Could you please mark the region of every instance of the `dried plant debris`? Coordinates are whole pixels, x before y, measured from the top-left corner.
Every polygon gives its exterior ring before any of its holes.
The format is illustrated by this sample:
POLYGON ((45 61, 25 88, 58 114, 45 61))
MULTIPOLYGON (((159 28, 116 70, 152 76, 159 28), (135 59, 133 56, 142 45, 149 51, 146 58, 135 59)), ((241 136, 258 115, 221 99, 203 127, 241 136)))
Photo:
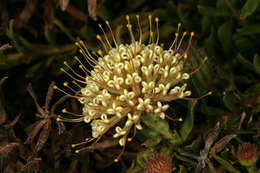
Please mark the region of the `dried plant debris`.
POLYGON ((40 133, 39 136, 37 143, 35 147, 36 151, 37 151, 41 150, 48 138, 51 130, 52 120, 52 116, 50 111, 49 110, 49 106, 53 93, 53 87, 54 83, 51 83, 50 85, 46 96, 45 105, 44 107, 40 107, 36 96, 32 88, 31 84, 30 83, 27 89, 28 89, 28 91, 34 100, 38 113, 37 113, 34 115, 42 120, 39 120, 34 123, 27 128, 28 137, 26 141, 25 140, 25 144, 31 143, 34 139, 38 133, 40 133))
POLYGON ((88 11, 89 15, 92 19, 96 21, 97 19, 96 13, 97 7, 97 1, 99 0, 88 0, 88 11))
POLYGON ((216 173, 216 170, 213 165, 210 159, 211 156, 216 154, 223 150, 224 148, 230 141, 232 139, 237 136, 234 134, 225 136, 214 144, 214 142, 216 139, 219 133, 219 129, 220 123, 218 122, 214 128, 209 132, 205 140, 205 144, 204 149, 203 148, 200 152, 200 155, 198 156, 192 153, 187 152, 181 149, 178 150, 181 155, 189 157, 198 161, 198 162, 195 173, 196 172, 197 173, 201 172, 201 170, 206 169, 211 173, 216 173))
POLYGON ((24 26, 29 20, 35 11, 36 6, 37 4, 37 0, 27 0, 25 6, 18 19, 17 27, 20 28, 24 26))
POLYGON ((0 142, 0 145, 3 145, 1 146, 0 147, 0 158, 4 158, 7 157, 10 152, 19 145, 19 144, 15 142, 10 142, 12 143, 2 144, 0 142))
POLYGON ((66 12, 67 12, 74 17, 79 20, 85 22, 87 21, 88 15, 76 8, 71 5, 69 5, 66 10, 66 12))
POLYGON ((18 173, 27 173, 29 172, 34 173, 38 173, 39 167, 39 163, 41 160, 41 158, 33 157, 35 158, 29 158, 26 164, 20 169, 18 173))
POLYGON ((210 149, 210 153, 218 153, 223 150, 226 145, 230 142, 230 140, 237 136, 238 135, 232 134, 231 135, 227 135, 222 138, 217 142, 216 142, 212 148, 210 149))
POLYGON ((45 27, 49 29, 52 29, 54 25, 54 19, 55 19, 54 15, 55 11, 53 1, 51 0, 46 0, 44 3, 44 17, 45 27))
POLYGON ((1 79, 0 84, 0 121, 0 163, 1 161, 0 169, 1 173, 4 169, 6 172, 7 168, 11 173, 12 169, 7 167, 12 164, 13 159, 13 155, 14 156, 18 153, 16 149, 20 148, 20 144, 18 139, 16 136, 14 129, 14 127, 18 121, 20 117, 20 115, 16 116, 16 118, 10 122, 4 107, 2 103, 3 96, 2 85, 7 78, 8 77, 5 77, 1 79), (6 165, 2 165, 5 163, 11 163, 6 167, 6 165))
POLYGON ((58 3, 62 11, 65 11, 67 8, 69 4, 70 0, 59 0, 58 3))
MULTIPOLYGON (((65 101, 68 97, 69 96, 64 96, 59 99, 51 108, 49 107, 53 94, 54 88, 54 82, 52 82, 49 86, 46 96, 45 103, 45 105, 41 107, 38 102, 37 98, 32 88, 31 84, 29 84, 27 89, 33 99, 35 104, 38 111, 39 112, 34 115, 38 118, 40 118, 41 119, 32 124, 28 127, 26 129, 28 136, 25 142, 25 144, 27 144, 32 143, 32 142, 37 135, 39 135, 39 137, 35 146, 35 150, 38 151, 42 149, 48 138, 52 129, 52 121, 56 119, 57 115, 55 114, 55 110, 58 105, 65 101)), ((57 122, 58 126, 58 130, 59 134, 61 134, 65 131, 65 127, 63 123, 61 122, 57 122)))
POLYGON ((3 51, 7 49, 13 48, 13 46, 9 43, 5 44, 0 46, 0 51, 3 51))

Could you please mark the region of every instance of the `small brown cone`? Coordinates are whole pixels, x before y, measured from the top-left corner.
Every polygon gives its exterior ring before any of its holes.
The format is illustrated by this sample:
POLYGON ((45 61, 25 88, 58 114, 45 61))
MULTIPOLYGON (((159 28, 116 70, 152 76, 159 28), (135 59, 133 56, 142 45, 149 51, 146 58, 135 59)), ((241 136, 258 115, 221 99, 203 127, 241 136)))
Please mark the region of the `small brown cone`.
POLYGON ((257 146, 254 144, 246 143, 244 144, 239 146, 238 149, 237 156, 241 165, 246 166, 251 166, 256 163, 258 159, 258 155, 257 146))
POLYGON ((159 153, 155 153, 157 154, 153 154, 147 161, 144 167, 144 173, 170 173, 172 172, 171 165, 171 158, 170 160, 169 156, 159 153))

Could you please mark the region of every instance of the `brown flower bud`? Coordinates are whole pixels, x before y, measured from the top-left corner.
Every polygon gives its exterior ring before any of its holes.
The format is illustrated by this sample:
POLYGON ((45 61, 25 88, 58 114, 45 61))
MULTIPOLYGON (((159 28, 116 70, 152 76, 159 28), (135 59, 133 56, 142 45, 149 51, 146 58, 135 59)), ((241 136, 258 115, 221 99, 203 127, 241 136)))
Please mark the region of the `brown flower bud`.
POLYGON ((254 144, 246 143, 244 144, 239 146, 238 149, 237 156, 241 165, 246 166, 251 166, 256 163, 256 162, 258 159, 258 155, 257 146, 254 144))

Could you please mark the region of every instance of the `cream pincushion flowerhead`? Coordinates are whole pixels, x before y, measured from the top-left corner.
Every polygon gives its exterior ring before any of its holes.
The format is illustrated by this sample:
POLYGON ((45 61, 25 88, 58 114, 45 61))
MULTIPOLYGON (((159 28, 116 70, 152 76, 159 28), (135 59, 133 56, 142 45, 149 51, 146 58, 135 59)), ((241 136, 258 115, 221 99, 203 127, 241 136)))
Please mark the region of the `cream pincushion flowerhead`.
MULTIPOLYGON (((155 18, 156 26, 155 35, 152 29, 152 17, 149 15, 150 33, 149 44, 142 43, 142 32, 139 20, 139 16, 136 16, 140 36, 138 41, 135 40, 129 18, 127 15, 127 26, 132 40, 130 44, 118 44, 115 40, 112 31, 108 22, 106 23, 111 32, 115 47, 112 47, 106 35, 102 37, 97 35, 105 50, 104 55, 100 49, 97 53, 89 52, 85 45, 81 40, 75 44, 80 48, 81 54, 85 57, 86 61, 94 68, 90 71, 84 67, 82 61, 76 58, 80 64, 80 68, 87 74, 82 81, 78 80, 69 73, 63 69, 61 69, 75 80, 85 84, 75 96, 83 106, 82 115, 74 119, 70 119, 58 116, 57 120, 62 121, 90 123, 92 128, 92 137, 98 139, 110 129, 114 128, 115 132, 113 137, 118 139, 121 146, 125 145, 131 128, 141 130, 142 128, 140 117, 146 112, 150 112, 163 119, 167 116, 163 113, 168 109, 169 105, 161 103, 186 97, 191 95, 191 91, 186 91, 186 84, 182 85, 178 85, 181 81, 189 79, 189 74, 183 72, 184 61, 187 57, 187 50, 182 53, 179 50, 182 40, 186 34, 186 32, 178 39, 180 24, 178 26, 178 30, 171 46, 166 50, 158 44, 159 40, 158 18, 155 18), (156 38, 154 42, 154 35, 156 38)), ((75 76, 82 78, 65 62, 75 76)), ((193 33, 191 33, 190 40, 191 41, 193 33)), ((69 86, 66 82, 64 86, 69 86)))

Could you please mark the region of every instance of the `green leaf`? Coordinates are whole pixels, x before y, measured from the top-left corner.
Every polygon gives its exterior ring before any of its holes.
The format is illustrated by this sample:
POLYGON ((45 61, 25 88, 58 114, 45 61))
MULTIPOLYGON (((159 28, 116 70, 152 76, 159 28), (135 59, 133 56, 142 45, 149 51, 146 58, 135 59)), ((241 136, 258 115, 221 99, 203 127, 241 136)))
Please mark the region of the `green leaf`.
POLYGON ((103 6, 101 6, 96 12, 96 16, 100 17, 101 19, 105 21, 105 20, 109 20, 111 17, 110 12, 111 11, 103 6))
POLYGON ((243 35, 249 35, 256 34, 260 33, 260 24, 253 24, 249 25, 239 29, 237 29, 238 34, 243 35))
POLYGON ((247 0, 241 11, 240 18, 243 19, 244 19, 252 14, 257 8, 259 4, 260 0, 247 0))
POLYGON ((154 154, 155 149, 151 148, 150 148, 146 150, 139 153, 138 153, 136 161, 137 161, 137 164, 143 166, 146 162, 146 160, 150 157, 153 152, 154 154))
POLYGON ((176 26, 173 25, 173 24, 169 22, 169 23, 162 24, 160 27, 160 31, 161 30, 164 32, 160 32, 160 38, 167 38, 170 37, 168 36, 173 37, 172 32, 173 34, 176 30, 176 26))
POLYGON ((129 168, 127 172, 136 173, 143 169, 144 165, 146 162, 146 161, 151 155, 154 151, 155 150, 151 148, 149 149, 148 149, 139 153, 138 154, 136 160, 137 161, 132 162, 132 164, 130 168, 129 168))
POLYGON ((150 138, 143 143, 145 147, 146 146, 147 148, 151 148, 154 147, 160 143, 162 139, 161 137, 156 137, 154 138, 150 138))
POLYGON ((256 53, 251 51, 255 51, 251 48, 254 47, 255 47, 255 45, 250 38, 246 36, 242 36, 238 34, 234 34, 232 39, 236 42, 235 43, 236 51, 242 53, 250 54, 250 52, 254 53, 256 53))
POLYGON ((255 70, 259 75, 260 73, 260 57, 257 55, 255 55, 254 58, 253 63, 255 70))
POLYGON ((55 45, 55 35, 54 35, 52 30, 51 30, 47 27, 45 27, 44 30, 44 35, 46 39, 50 44, 55 45))
POLYGON ((187 138, 193 128, 194 122, 194 109, 197 102, 193 101, 190 101, 188 106, 189 108, 189 110, 181 129, 180 130, 180 136, 182 140, 183 143, 187 138))
POLYGON ((177 154, 178 153, 174 153, 175 158, 182 161, 183 162, 187 162, 187 163, 195 166, 196 164, 197 163, 192 160, 177 154))
POLYGON ((237 100, 234 95, 227 95, 223 96, 223 101, 224 105, 230 110, 228 111, 232 111, 231 112, 235 111, 236 106, 235 108, 235 106, 238 101, 237 100))
POLYGON ((72 35, 70 31, 63 25, 63 23, 56 18, 55 17, 54 24, 56 25, 65 33, 72 42, 75 42, 76 40, 72 35))
POLYGON ((23 46, 29 50, 35 51, 35 47, 34 44, 24 38, 20 36, 19 35, 19 39, 21 43, 22 45, 23 43, 23 46))
POLYGON ((215 106, 210 106, 205 103, 202 103, 200 107, 202 113, 206 114, 208 117, 211 116, 216 116, 220 115, 224 113, 224 110, 221 109, 215 106))
POLYGON ((250 61, 249 61, 244 57, 240 54, 237 57, 239 62, 243 64, 243 67, 247 68, 249 70, 257 73, 260 74, 260 57, 257 55, 254 56, 254 59, 252 64, 250 61))
MULTIPOLYGON (((203 42, 203 47, 205 47, 206 51, 208 56, 216 56, 216 52, 215 50, 216 44, 216 40, 213 32, 212 30, 211 33, 208 38, 206 38, 203 42)), ((213 30, 213 28, 211 29, 213 30)))
POLYGON ((151 128, 159 134, 163 136, 163 137, 167 139, 171 139, 172 137, 172 133, 170 132, 169 125, 167 121, 160 118, 159 115, 154 114, 150 113, 151 114, 143 114, 145 115, 141 116, 142 122, 144 122, 147 126, 151 128))
POLYGON ((232 21, 227 21, 218 28, 218 37, 221 43, 221 44, 226 56, 229 56, 231 52, 232 48, 231 50, 232 32, 232 21))
POLYGON ((183 8, 183 6, 182 5, 178 5, 177 8, 177 12, 179 19, 180 17, 181 23, 185 24, 183 25, 188 25, 190 21, 190 17, 189 19, 188 15, 189 11, 188 13, 187 8, 183 8))
POLYGON ((246 90, 244 94, 247 95, 248 98, 253 97, 259 94, 260 94, 260 83, 257 83, 251 86, 251 87, 246 90))
POLYGON ((240 171, 239 171, 232 166, 229 162, 225 160, 213 153, 211 153, 211 156, 215 159, 229 171, 232 173, 240 173, 240 171))
POLYGON ((12 42, 12 43, 15 47, 18 52, 24 52, 24 48, 18 43, 17 35, 14 33, 14 21, 16 20, 12 19, 11 19, 9 23, 9 26, 6 32, 6 34, 12 42))
POLYGON ((211 17, 207 16, 203 16, 201 22, 201 26, 203 34, 204 33, 208 33, 208 31, 210 27, 211 21, 211 17))
POLYGON ((205 6, 198 5, 198 10, 200 14, 208 16, 229 16, 231 15, 228 9, 224 8, 216 8, 205 6))
POLYGON ((249 70, 253 70, 254 72, 254 65, 244 57, 240 54, 238 54, 237 58, 240 63, 242 63, 243 67, 245 67, 249 70))
POLYGON ((254 163, 254 165, 246 167, 249 173, 256 173, 257 171, 256 165, 254 163))
POLYGON ((187 168, 183 165, 180 165, 180 169, 178 173, 188 173, 188 172, 187 168))
POLYGON ((204 90, 201 86, 201 80, 202 82, 204 78, 203 77, 201 73, 202 72, 197 72, 194 76, 196 77, 191 78, 192 83, 195 88, 197 93, 200 95, 202 94, 204 90))
POLYGON ((42 62, 40 62, 32 66, 28 69, 26 73, 26 77, 29 78, 33 77, 42 70, 43 66, 44 63, 42 62))

